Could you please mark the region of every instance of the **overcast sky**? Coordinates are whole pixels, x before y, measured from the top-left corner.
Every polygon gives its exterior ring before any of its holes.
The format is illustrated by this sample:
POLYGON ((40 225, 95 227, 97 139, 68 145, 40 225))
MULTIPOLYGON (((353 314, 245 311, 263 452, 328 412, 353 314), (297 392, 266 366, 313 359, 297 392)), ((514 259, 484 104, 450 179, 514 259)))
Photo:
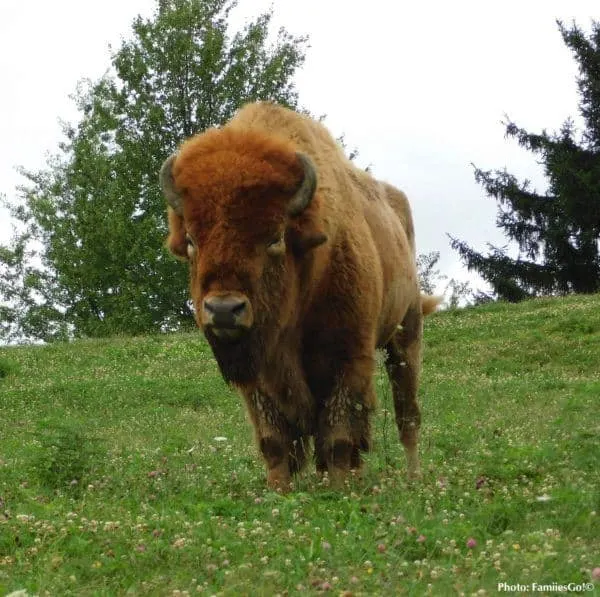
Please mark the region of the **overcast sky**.
MULTIPOLYGON (((544 190, 542 171, 531 155, 504 138, 503 114, 532 131, 557 130, 567 117, 577 115, 576 64, 558 32, 555 20, 575 21, 587 30, 598 13, 598 3, 588 0, 529 2, 523 0, 430 2, 323 0, 241 0, 231 18, 234 26, 274 5, 274 32, 282 25, 295 34, 308 34, 311 40, 305 64, 296 79, 301 104, 315 114, 327 114, 326 124, 336 136, 344 133, 349 147, 359 149, 359 165, 371 165, 374 175, 407 191, 415 214, 418 252, 441 251, 443 271, 459 279, 467 276, 448 244, 447 232, 484 250, 486 242, 505 243, 495 224, 496 205, 474 181, 471 162, 485 169, 507 168, 514 174, 531 179, 538 190, 544 190)), ((109 43, 116 47, 122 38, 129 38, 131 21, 138 13, 148 17, 154 12, 155 0, 52 0, 0 0, 0 193, 15 197, 15 187, 21 180, 14 167, 43 168, 47 154, 55 151, 61 138, 59 119, 74 121, 78 116, 69 97, 80 78, 98 79, 110 66, 109 43)), ((11 234, 5 213, 0 215, 0 242, 8 242, 11 234)))

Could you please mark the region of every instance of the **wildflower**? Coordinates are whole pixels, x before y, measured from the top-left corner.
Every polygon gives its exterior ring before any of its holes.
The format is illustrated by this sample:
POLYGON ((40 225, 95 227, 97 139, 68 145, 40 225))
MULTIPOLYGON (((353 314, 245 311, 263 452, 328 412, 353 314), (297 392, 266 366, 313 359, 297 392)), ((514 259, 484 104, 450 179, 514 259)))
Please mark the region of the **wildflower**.
POLYGON ((600 567, 595 567, 592 571, 591 573, 592 579, 596 580, 600 580, 600 567))
POLYGON ((386 550, 387 549, 385 544, 384 543, 380 543, 377 545, 377 549, 379 553, 384 553, 386 550))
POLYGON ((419 543, 424 543, 426 541, 426 537, 425 536, 421 534, 416 540, 419 543))
POLYGON ((477 541, 473 538, 469 538, 466 543, 467 547, 467 548, 472 549, 477 545, 477 541))
POLYGON ((323 550, 329 550, 331 549, 331 545, 330 543, 326 541, 322 541, 321 546, 323 550))
POLYGON ((227 437, 222 436, 218 436, 213 438, 213 441, 218 442, 223 442, 227 441, 227 437))

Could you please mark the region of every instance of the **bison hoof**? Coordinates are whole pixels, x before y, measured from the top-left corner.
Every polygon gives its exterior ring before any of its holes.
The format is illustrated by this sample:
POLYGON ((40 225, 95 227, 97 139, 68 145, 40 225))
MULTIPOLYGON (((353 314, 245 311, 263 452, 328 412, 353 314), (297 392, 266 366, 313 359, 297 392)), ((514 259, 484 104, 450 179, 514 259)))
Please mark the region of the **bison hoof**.
POLYGON ((420 467, 416 466, 417 467, 409 467, 407 473, 407 479, 411 482, 420 481, 422 478, 422 473, 420 467))
POLYGON ((291 489, 291 479, 289 473, 282 473, 282 471, 275 469, 270 469, 267 474, 267 484, 269 489, 282 493, 288 493, 291 489))

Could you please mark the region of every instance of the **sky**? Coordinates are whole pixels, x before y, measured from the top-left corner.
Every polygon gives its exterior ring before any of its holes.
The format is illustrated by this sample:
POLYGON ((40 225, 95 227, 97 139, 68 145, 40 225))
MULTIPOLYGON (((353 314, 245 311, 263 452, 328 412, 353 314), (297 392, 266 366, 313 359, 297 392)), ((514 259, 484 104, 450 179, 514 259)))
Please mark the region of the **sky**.
MULTIPOLYGON (((310 36, 305 64, 295 78, 301 105, 317 115, 326 114, 325 123, 336 137, 344 133, 348 147, 359 149, 358 165, 370 166, 374 175, 406 191, 414 212, 418 253, 440 251, 442 272, 483 289, 483 284, 468 274, 449 245, 448 233, 484 251, 487 243, 502 245, 507 241, 495 225, 496 205, 474 181, 472 164, 487 170, 507 168, 511 173, 530 180, 538 191, 546 190, 542 168, 531 155, 504 137, 504 115, 532 132, 557 130, 568 117, 577 117, 577 65, 557 30, 556 18, 589 29, 592 18, 598 18, 598 3, 588 0, 532 2, 511 0, 482 2, 468 0, 415 2, 382 0, 355 2, 348 0, 240 0, 230 19, 234 31, 251 18, 273 6, 273 33, 282 25, 293 34, 310 36)), ((78 115, 70 96, 81 79, 97 80, 109 69, 111 50, 131 36, 131 23, 136 15, 152 16, 155 0, 52 0, 0 0, 0 194, 15 198, 17 185, 23 182, 15 167, 33 170, 43 168, 48 155, 55 153, 62 138, 60 120, 76 122, 78 115)), ((11 229, 6 212, 0 212, 0 243, 10 242, 11 229)))

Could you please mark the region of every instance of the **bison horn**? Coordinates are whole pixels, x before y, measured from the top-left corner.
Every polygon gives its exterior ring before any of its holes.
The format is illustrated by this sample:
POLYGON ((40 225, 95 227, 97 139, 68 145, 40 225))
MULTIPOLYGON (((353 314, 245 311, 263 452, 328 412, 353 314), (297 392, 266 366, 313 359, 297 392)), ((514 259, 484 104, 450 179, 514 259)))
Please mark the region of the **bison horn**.
POLYGON ((317 183, 315 166, 310 158, 304 154, 297 152, 297 156, 302 166, 304 172, 304 176, 300 186, 291 200, 288 206, 288 212, 290 216, 296 216, 303 212, 309 205, 314 195, 317 183))
POLYGON ((176 190, 172 172, 172 167, 177 154, 173 154, 165 160, 160 170, 159 179, 161 188, 164 195, 172 209, 179 215, 181 216, 183 212, 182 198, 180 193, 176 190))

